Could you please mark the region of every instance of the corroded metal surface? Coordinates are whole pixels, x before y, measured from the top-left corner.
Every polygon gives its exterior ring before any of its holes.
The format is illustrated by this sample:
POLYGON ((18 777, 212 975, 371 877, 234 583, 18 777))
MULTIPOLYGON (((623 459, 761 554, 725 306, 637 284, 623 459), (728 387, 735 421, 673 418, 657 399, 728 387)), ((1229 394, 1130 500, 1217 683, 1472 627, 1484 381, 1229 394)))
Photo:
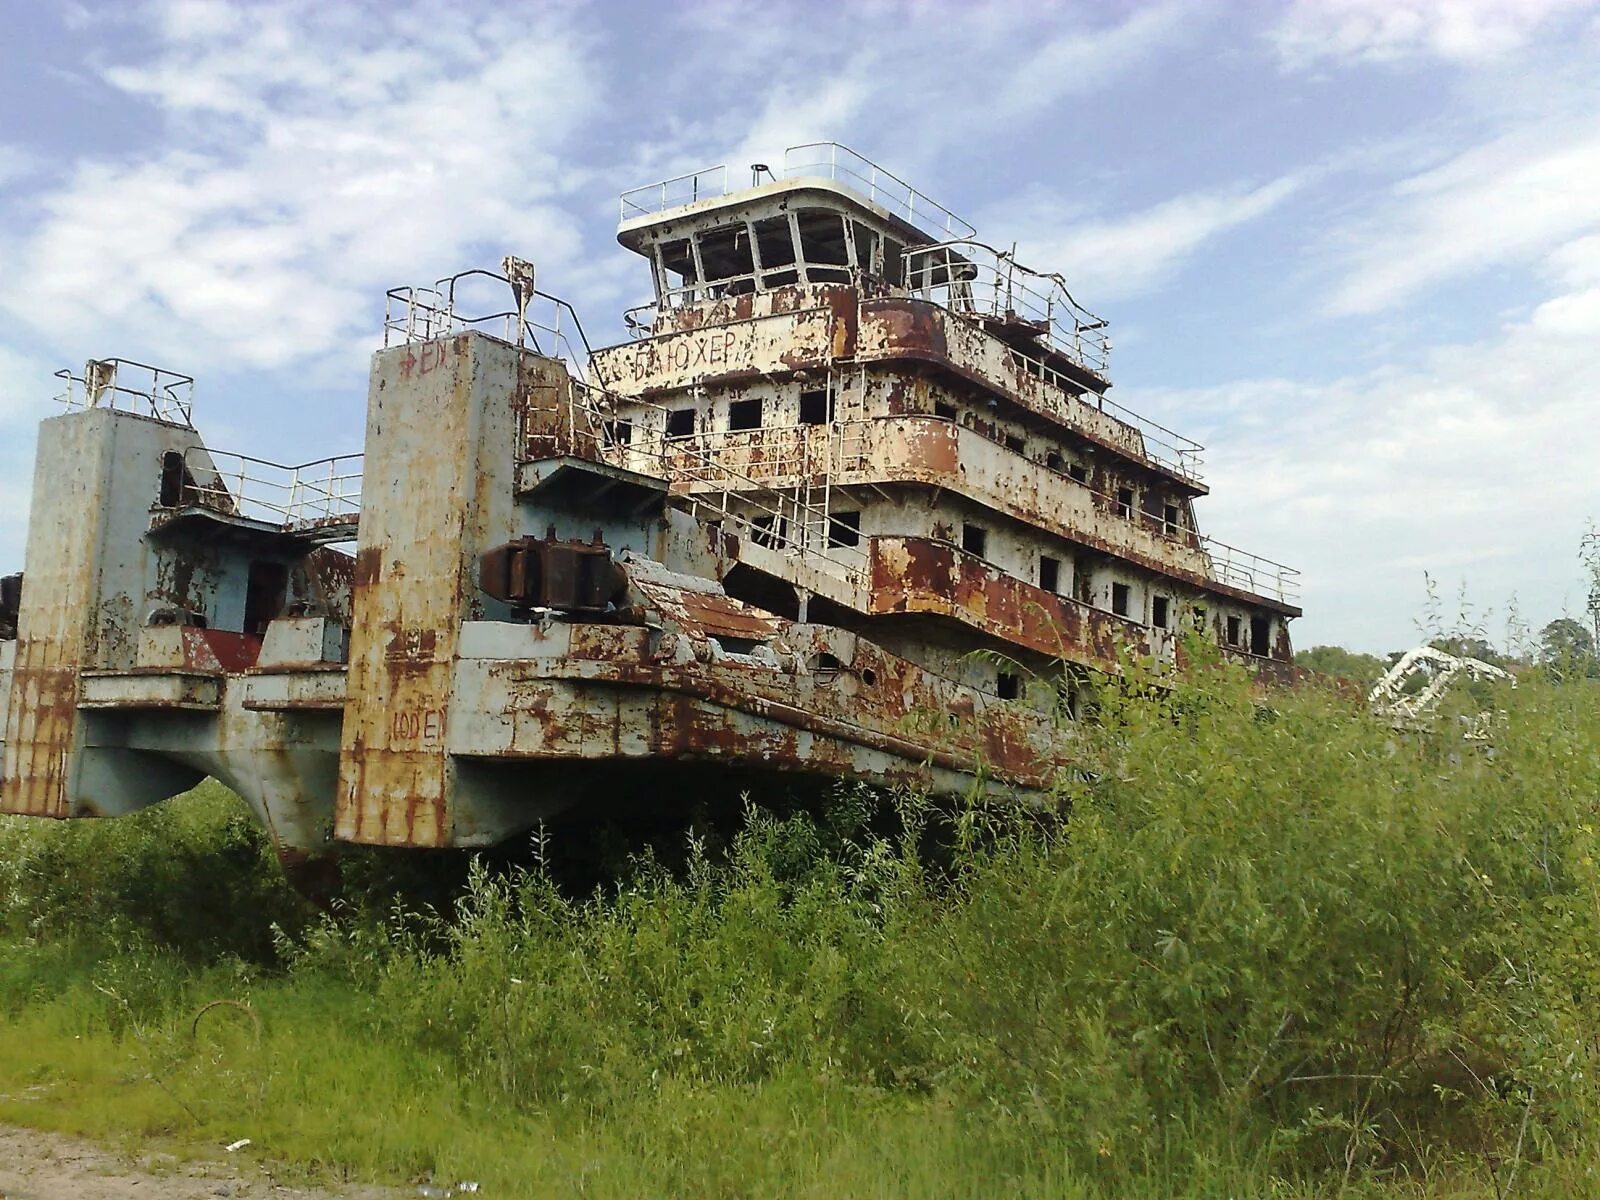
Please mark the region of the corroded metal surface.
MULTIPOLYGON (((1085 678, 1145 655, 1161 672, 1182 664, 1197 635, 1268 683, 1295 678, 1287 622, 1297 614, 1294 571, 1201 536, 1194 502, 1205 494, 1197 444, 1107 400, 1105 323, 1078 306, 1058 275, 1028 270, 958 227, 925 228, 927 198, 871 164, 868 196, 829 172, 712 194, 632 212, 620 237, 649 261, 656 300, 631 314, 633 341, 591 352, 567 305, 535 289, 533 265, 508 255, 505 278, 478 270, 391 293, 368 390, 365 452, 289 467, 205 447, 187 406, 123 396, 115 363, 68 379, 71 410, 42 435, 23 594, 0 587, 0 810, 53 816, 131 813, 212 775, 238 790, 280 846, 316 850, 338 841, 421 847, 488 845, 570 808, 603 805, 624 785, 681 804, 673 783, 697 766, 1039 800, 1075 761, 1075 698, 1085 678)), ((834 148, 827 169, 863 162, 834 148)))

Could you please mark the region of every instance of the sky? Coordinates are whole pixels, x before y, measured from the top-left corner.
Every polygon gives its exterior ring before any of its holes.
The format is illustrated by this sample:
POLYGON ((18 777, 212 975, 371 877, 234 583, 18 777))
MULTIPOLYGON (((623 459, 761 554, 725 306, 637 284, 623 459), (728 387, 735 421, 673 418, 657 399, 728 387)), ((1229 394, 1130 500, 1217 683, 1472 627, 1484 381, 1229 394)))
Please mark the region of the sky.
POLYGON ((719 162, 735 177, 797 143, 836 139, 901 175, 1034 267, 1063 273, 1076 297, 1111 321, 1113 399, 1204 443, 1210 495, 1197 508, 1206 534, 1300 569, 1304 610, 1294 640, 1378 652, 1414 645, 1432 620, 1478 627, 1495 643, 1586 606, 1579 542, 1600 502, 1600 4, 1563 0, 1303 0, 1281 3, 743 3, 290 2, 0 0, 0 573, 22 567, 35 425, 56 410, 54 370, 116 355, 196 376, 196 423, 211 445, 292 463, 360 449, 369 354, 381 343, 384 291, 519 255, 537 264, 540 286, 573 302, 594 345, 622 339, 621 311, 649 297, 646 265, 614 242, 620 191, 719 162))

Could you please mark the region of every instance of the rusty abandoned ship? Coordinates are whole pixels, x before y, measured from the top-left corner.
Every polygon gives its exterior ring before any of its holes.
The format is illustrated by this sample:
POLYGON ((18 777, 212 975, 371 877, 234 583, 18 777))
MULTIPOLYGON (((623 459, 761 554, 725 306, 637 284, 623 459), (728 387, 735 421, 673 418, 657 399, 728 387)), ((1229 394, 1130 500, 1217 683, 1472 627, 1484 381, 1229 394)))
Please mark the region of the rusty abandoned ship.
POLYGON ((1266 679, 1290 673, 1296 573, 1200 535, 1193 505, 1205 492, 1198 445, 1108 400, 1106 325, 1070 297, 1059 276, 1028 270, 925 195, 846 148, 830 143, 797 147, 739 187, 718 167, 625 193, 617 239, 650 268, 654 300, 626 314, 629 341, 591 352, 568 305, 538 290, 525 262, 392 291, 368 392, 364 453, 289 467, 206 446, 193 424, 191 378, 118 358, 62 373, 66 411, 41 424, 24 571, 0 586, 0 811, 46 817, 109 817, 151 806, 213 775, 242 796, 282 849, 319 851, 341 841, 420 847, 488 845, 641 784, 671 805, 698 772, 820 778, 1036 798, 1073 759, 1069 713, 1082 679, 1116 668, 1122 648, 1170 662, 1191 626, 1266 679))

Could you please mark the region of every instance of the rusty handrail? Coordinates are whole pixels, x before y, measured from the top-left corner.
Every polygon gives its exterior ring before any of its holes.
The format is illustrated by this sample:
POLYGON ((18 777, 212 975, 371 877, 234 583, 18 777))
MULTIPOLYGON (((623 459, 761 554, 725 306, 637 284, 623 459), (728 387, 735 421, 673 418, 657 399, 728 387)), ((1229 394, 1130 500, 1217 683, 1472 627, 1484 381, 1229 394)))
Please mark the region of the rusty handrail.
POLYGON ((69 410, 103 407, 132 412, 192 428, 194 377, 130 359, 112 357, 87 361, 81 378, 67 369, 55 371, 54 377, 63 381, 64 387, 55 399, 69 410))

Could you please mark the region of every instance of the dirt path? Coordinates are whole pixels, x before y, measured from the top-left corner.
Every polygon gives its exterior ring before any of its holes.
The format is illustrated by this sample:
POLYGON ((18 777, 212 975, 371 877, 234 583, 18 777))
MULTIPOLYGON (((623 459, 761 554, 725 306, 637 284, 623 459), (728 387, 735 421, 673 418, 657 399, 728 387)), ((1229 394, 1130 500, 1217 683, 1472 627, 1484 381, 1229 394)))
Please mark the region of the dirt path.
POLYGON ((417 1195, 417 1189, 351 1188, 332 1192, 277 1184, 266 1171, 252 1164, 182 1162, 169 1155, 155 1153, 133 1156, 119 1154, 81 1139, 0 1125, 0 1200, 213 1200, 222 1196, 242 1200, 394 1200, 417 1195))

